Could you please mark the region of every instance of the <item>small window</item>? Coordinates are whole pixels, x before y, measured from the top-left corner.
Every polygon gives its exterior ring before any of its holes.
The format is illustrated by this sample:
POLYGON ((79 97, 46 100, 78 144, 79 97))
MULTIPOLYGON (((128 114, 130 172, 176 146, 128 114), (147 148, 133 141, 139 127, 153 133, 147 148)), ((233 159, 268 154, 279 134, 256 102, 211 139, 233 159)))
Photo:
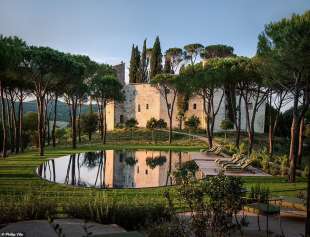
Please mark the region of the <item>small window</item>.
POLYGON ((119 160, 120 163, 124 162, 123 161, 123 155, 124 154, 120 153, 119 160))
POLYGON ((146 104, 146 109, 149 109, 149 104, 146 104))
POLYGON ((120 123, 124 123, 124 116, 122 115, 120 115, 120 123))
POLYGON ((148 174, 148 170, 145 170, 145 174, 147 175, 148 174))
POLYGON ((141 110, 140 104, 138 104, 138 112, 142 111, 141 110))
POLYGON ((195 102, 193 105, 193 109, 196 110, 197 106, 195 102))
POLYGON ((139 175, 139 165, 137 168, 137 172, 139 175))

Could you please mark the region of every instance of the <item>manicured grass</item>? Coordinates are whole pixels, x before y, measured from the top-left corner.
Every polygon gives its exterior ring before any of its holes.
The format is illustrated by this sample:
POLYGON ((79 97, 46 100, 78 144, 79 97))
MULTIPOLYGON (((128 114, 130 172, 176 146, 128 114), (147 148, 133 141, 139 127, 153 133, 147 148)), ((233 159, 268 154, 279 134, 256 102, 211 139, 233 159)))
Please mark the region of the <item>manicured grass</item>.
MULTIPOLYGON (((150 145, 122 144, 114 145, 110 144, 106 145, 88 145, 80 147, 75 150, 67 147, 63 147, 55 149, 50 148, 46 149, 46 154, 44 158, 38 156, 37 151, 29 151, 22 154, 12 155, 4 160, 0 160, 0 198, 17 198, 28 192, 47 198, 57 199, 60 203, 65 202, 68 197, 93 196, 99 192, 115 200, 124 200, 129 202, 134 199, 148 199, 156 201, 165 201, 163 195, 164 191, 169 190, 174 194, 174 188, 170 187, 131 189, 121 189, 101 190, 93 188, 87 188, 75 187, 66 185, 54 184, 44 180, 37 176, 35 170, 44 160, 51 158, 59 157, 68 154, 86 151, 108 149, 147 149, 166 150, 170 149, 176 151, 192 151, 201 149, 204 146, 186 146, 174 145, 170 146, 166 145, 150 145)), ((284 195, 295 196, 297 192, 296 189, 302 189, 306 188, 306 181, 300 177, 295 184, 287 183, 286 177, 246 177, 244 179, 246 188, 258 183, 269 187, 271 191, 278 195, 284 195), (278 192, 282 190, 287 190, 284 192, 278 192)))

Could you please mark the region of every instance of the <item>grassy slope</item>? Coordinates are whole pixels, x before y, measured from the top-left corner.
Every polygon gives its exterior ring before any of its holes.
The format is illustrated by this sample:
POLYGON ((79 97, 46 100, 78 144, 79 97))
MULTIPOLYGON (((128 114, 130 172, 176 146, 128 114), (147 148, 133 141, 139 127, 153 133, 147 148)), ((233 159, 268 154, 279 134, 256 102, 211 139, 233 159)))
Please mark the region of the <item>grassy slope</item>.
MULTIPOLYGON (((149 199, 156 201, 163 201, 163 192, 168 189, 173 192, 173 188, 166 188, 168 187, 158 188, 128 189, 102 190, 91 188, 81 188, 64 185, 54 184, 47 181, 43 180, 36 175, 35 170, 45 159, 59 157, 67 154, 93 150, 125 148, 140 149, 156 149, 165 150, 169 149, 176 150, 196 150, 202 147, 198 145, 189 147, 177 145, 173 146, 161 145, 148 145, 120 144, 118 145, 108 145, 104 146, 100 145, 84 146, 74 150, 65 147, 54 149, 50 148, 46 150, 46 156, 42 158, 38 156, 36 151, 30 151, 22 154, 11 156, 5 160, 0 160, 0 197, 5 198, 20 197, 24 193, 30 192, 49 198, 55 198, 60 202, 64 201, 69 197, 74 197, 92 195, 100 192, 115 200, 124 199, 130 203, 130 200, 138 198, 149 199)), ((248 177, 244 179, 246 189, 257 182, 270 187, 271 191, 288 190, 302 189, 306 187, 306 182, 302 179, 298 179, 298 182, 294 184, 287 183, 286 178, 276 177, 248 177)), ((297 191, 286 191, 281 193, 274 193, 280 195, 296 195, 297 191)))

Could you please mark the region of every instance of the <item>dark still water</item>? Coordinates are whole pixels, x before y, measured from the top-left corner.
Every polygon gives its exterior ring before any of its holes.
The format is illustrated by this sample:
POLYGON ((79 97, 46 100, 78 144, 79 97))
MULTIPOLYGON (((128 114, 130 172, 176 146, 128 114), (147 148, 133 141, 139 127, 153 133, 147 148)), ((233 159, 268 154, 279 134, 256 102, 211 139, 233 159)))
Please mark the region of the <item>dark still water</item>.
POLYGON ((154 187, 165 186, 173 184, 172 172, 176 170, 183 163, 191 160, 191 154, 187 152, 154 151, 138 150, 104 150, 106 151, 88 152, 71 155, 49 160, 45 162, 37 168, 38 175, 47 180, 58 183, 79 186, 106 188, 131 188, 154 187))

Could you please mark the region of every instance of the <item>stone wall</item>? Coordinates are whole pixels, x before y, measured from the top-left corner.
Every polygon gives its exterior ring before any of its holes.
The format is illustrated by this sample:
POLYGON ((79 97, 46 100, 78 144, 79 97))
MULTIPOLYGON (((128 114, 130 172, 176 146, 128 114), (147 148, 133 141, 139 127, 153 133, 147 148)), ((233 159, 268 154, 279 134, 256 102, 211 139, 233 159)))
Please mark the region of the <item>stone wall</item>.
MULTIPOLYGON (((127 120, 133 118, 138 121, 138 127, 145 127, 149 119, 153 117, 157 119, 164 119, 169 127, 169 118, 168 116, 166 102, 157 89, 149 84, 129 84, 125 85, 125 64, 122 63, 113 67, 117 70, 118 79, 124 86, 125 101, 122 103, 109 103, 107 106, 107 130, 113 130, 119 123, 123 123, 127 120)), ((189 118, 193 115, 197 116, 200 120, 200 127, 204 129, 206 126, 205 121, 205 117, 203 109, 203 101, 198 95, 189 100, 188 110, 185 114, 185 118, 189 118)), ((257 111, 255 122, 255 131, 258 133, 264 133, 265 113, 266 104, 264 102, 257 111)), ((224 97, 215 120, 214 132, 221 131, 220 124, 226 117, 225 97, 224 97)), ((241 110, 241 130, 246 131, 247 126, 246 122, 244 101, 242 99, 241 110)), ((177 104, 177 98, 174 105, 173 122, 173 127, 179 127, 177 104)), ((217 107, 222 95, 222 89, 215 92, 214 102, 216 107, 217 107)), ((168 99, 171 103, 172 99, 171 94, 168 99)), ((238 100, 238 95, 235 99, 238 100)))

